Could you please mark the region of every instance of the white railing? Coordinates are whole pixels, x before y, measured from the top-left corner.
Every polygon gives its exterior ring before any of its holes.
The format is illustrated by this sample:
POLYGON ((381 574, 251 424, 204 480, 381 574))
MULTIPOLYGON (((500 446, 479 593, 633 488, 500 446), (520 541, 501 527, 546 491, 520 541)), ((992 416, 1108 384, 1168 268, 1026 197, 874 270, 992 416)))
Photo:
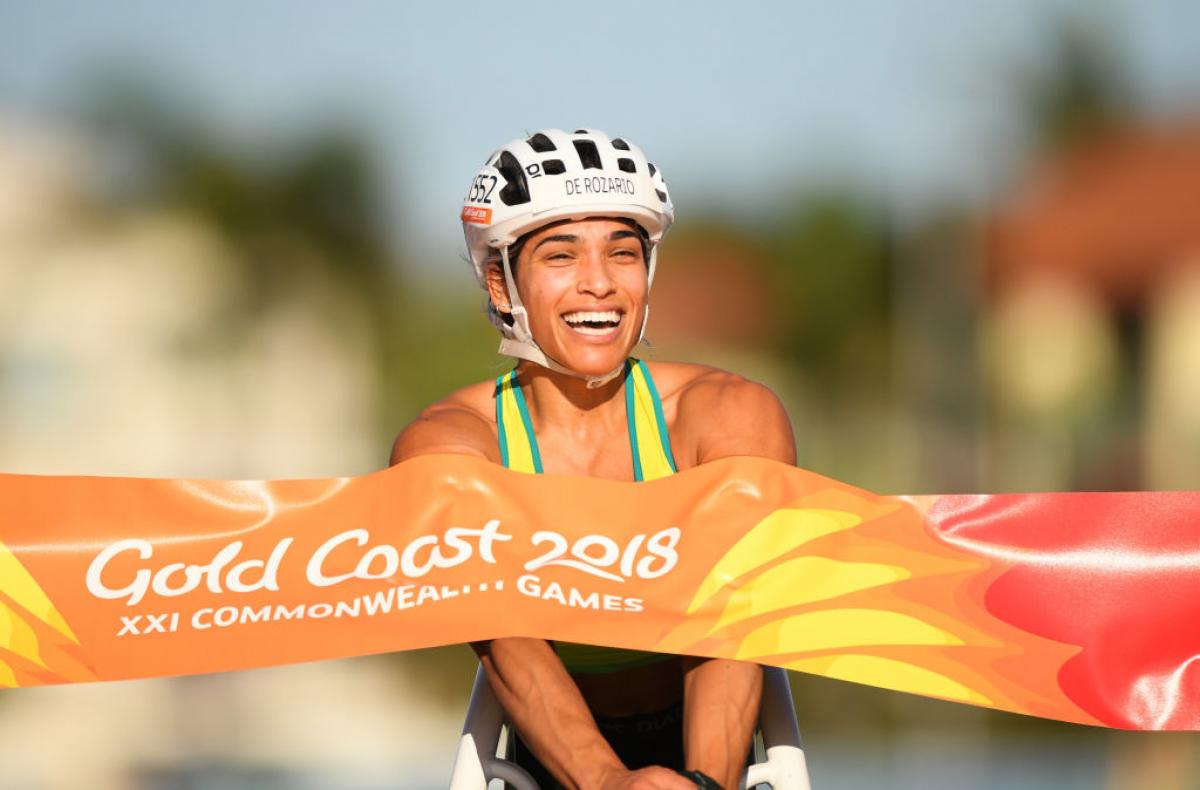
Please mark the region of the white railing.
MULTIPOLYGON (((450 790, 486 790, 489 780, 500 779, 517 790, 539 790, 537 784, 524 769, 498 755, 502 735, 507 734, 503 709, 493 694, 481 667, 477 671, 449 786, 450 790)), ((742 788, 768 785, 774 790, 810 790, 809 777, 785 669, 764 666, 764 682, 757 737, 761 739, 765 754, 749 767, 741 783, 742 788)))

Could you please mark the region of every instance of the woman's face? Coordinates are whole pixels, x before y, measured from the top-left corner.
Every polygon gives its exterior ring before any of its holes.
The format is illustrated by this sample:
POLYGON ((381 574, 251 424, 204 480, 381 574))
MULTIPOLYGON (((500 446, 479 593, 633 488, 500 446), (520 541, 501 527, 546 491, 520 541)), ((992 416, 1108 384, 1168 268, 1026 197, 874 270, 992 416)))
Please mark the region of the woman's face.
MULTIPOLYGON (((640 236, 631 222, 617 219, 591 218, 557 223, 531 233, 520 250, 515 272, 516 285, 529 316, 530 328, 535 341, 551 358, 582 375, 603 375, 621 365, 639 338, 648 291, 648 272, 640 236)), ((493 302, 503 311, 507 302, 502 273, 490 279, 493 302)))

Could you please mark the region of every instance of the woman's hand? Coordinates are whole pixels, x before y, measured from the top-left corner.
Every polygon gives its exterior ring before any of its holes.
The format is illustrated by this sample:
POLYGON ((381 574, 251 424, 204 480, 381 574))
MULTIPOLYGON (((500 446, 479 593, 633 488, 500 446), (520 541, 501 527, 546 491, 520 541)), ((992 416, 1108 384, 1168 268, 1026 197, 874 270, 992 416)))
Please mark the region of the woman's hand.
POLYGON ((603 776, 597 790, 696 790, 696 784, 674 771, 663 767, 652 766, 632 771, 623 769, 615 770, 603 776))

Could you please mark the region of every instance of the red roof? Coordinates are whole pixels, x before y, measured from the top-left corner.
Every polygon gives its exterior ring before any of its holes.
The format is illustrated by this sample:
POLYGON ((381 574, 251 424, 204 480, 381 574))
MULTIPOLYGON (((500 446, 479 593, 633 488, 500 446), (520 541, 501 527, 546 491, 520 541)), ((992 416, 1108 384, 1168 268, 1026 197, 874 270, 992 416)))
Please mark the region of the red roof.
POLYGON ((1052 272, 1086 283, 1102 295, 1119 302, 1137 301, 1150 285, 1170 269, 1200 257, 1200 125, 1192 123, 1165 129, 1143 128, 1114 131, 1094 137, 1037 166, 995 216, 989 230, 989 281, 995 291, 1037 273, 1052 272))

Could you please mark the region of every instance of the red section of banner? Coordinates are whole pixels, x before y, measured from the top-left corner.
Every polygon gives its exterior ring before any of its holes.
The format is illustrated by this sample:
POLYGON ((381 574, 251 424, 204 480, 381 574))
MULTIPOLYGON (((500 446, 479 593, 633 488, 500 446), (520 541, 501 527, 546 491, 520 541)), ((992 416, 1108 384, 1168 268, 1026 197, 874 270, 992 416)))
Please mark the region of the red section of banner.
POLYGON ((1026 631, 1082 649, 1060 669, 1059 682, 1066 695, 1096 718, 1114 726, 1141 729, 1200 729, 1200 549, 1200 507, 1196 493, 1158 492, 942 497, 927 516, 948 542, 987 557, 1015 564, 988 588, 985 603, 989 612, 1026 631))

